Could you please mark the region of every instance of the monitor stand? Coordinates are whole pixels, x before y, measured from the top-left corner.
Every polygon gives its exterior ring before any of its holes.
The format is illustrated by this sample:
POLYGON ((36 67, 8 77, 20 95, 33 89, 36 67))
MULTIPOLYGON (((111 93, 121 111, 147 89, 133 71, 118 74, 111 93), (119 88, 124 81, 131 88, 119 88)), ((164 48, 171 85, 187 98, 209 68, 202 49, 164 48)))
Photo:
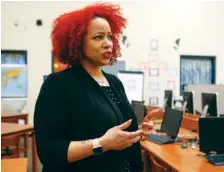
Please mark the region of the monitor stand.
POLYGON ((208 105, 205 105, 201 114, 201 117, 206 117, 207 116, 207 112, 209 107, 208 105))
POLYGON ((172 139, 175 141, 173 142, 182 142, 181 138, 177 137, 172 139))
POLYGON ((167 98, 164 99, 163 111, 164 113, 166 108, 167 102, 167 98))
POLYGON ((186 100, 183 104, 183 110, 182 108, 184 115, 186 110, 187 105, 187 101, 186 100))

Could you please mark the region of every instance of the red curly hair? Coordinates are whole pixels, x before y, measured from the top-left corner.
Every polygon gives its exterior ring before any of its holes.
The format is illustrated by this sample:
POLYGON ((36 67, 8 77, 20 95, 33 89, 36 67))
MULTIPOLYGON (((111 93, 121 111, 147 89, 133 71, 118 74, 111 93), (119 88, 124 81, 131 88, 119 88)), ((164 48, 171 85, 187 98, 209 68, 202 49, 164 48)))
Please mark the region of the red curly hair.
POLYGON ((59 60, 60 62, 69 66, 75 64, 79 64, 81 58, 83 37, 89 23, 94 17, 101 17, 107 20, 111 28, 112 33, 113 37, 112 39, 113 43, 113 49, 112 54, 115 62, 117 57, 121 56, 120 50, 119 39, 123 29, 126 27, 126 19, 122 16, 121 12, 121 8, 117 5, 112 4, 108 3, 94 3, 94 4, 78 10, 64 14, 55 19, 53 23, 53 29, 51 34, 52 46, 52 50, 53 56, 59 60))

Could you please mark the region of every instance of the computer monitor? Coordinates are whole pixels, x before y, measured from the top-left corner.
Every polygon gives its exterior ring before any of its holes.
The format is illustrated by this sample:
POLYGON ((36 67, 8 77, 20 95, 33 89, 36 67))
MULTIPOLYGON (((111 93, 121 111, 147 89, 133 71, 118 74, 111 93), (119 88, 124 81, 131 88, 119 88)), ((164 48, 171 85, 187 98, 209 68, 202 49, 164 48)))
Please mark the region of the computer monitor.
POLYGON ((172 108, 173 104, 173 91, 171 90, 165 90, 164 93, 164 109, 169 108, 167 107, 172 108))
POLYGON ((194 95, 194 91, 184 91, 183 98, 183 111, 187 113, 195 114, 195 106, 194 102, 195 98, 194 95))
POLYGON ((163 132, 164 132, 169 136, 174 139, 176 138, 179 131, 180 126, 182 121, 183 115, 183 111, 178 110, 170 108, 167 108, 164 115, 160 131, 163 132))
POLYGON ((136 103, 135 105, 134 103, 133 109, 135 113, 137 120, 139 126, 143 121, 145 116, 145 108, 144 103, 136 103))
POLYGON ((224 117, 210 117, 208 118, 199 118, 199 147, 201 152, 210 153, 208 152, 214 151, 218 153, 224 153, 224 141, 223 137, 224 125, 224 117))
POLYGON ((138 104, 144 105, 144 101, 145 103, 144 99, 143 101, 139 101, 133 100, 132 99, 131 104, 133 111, 135 109, 135 105, 138 104))
POLYGON ((202 102, 202 110, 201 117, 212 116, 219 117, 218 99, 218 93, 203 93, 201 94, 202 102))

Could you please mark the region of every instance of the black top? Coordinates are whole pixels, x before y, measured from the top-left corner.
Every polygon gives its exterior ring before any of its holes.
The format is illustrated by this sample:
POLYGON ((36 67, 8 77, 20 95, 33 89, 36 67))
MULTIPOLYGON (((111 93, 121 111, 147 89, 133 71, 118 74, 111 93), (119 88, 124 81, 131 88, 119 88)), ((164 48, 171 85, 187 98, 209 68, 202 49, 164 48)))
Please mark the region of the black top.
POLYGON ((38 155, 43 167, 43 172, 67 172, 82 171, 86 172, 90 171, 105 172, 119 172, 125 160, 127 160, 131 164, 133 172, 138 172, 142 171, 142 165, 140 147, 139 143, 134 144, 129 148, 119 151, 108 151, 100 156, 91 156, 82 160, 77 161, 73 163, 68 163, 67 158, 67 154, 69 143, 72 141, 78 141, 98 138, 104 135, 107 130, 128 120, 133 118, 131 126, 125 131, 136 131, 138 128, 136 117, 125 94, 124 88, 120 80, 115 76, 104 73, 111 87, 114 91, 120 101, 122 108, 118 108, 111 99, 93 78, 80 66, 76 66, 57 73, 50 74, 45 80, 42 86, 36 103, 34 117, 34 125, 38 155), (118 116, 120 119, 116 120, 118 116))
MULTIPOLYGON (((114 103, 119 109, 121 112, 122 108, 121 103, 119 99, 116 94, 110 86, 102 86, 102 87, 105 92, 111 99, 114 103)), ((132 172, 131 167, 131 165, 129 161, 127 160, 125 160, 123 164, 124 164, 120 171, 123 172, 132 172)), ((120 117, 119 116, 115 116, 115 117, 117 121, 118 123, 120 119, 120 117)))

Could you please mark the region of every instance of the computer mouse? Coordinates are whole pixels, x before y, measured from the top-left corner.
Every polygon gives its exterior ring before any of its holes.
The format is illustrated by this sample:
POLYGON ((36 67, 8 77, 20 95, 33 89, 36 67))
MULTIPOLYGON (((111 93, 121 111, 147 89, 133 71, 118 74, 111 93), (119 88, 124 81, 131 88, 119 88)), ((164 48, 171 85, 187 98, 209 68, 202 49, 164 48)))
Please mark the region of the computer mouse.
POLYGON ((187 148, 187 142, 186 144, 185 142, 181 144, 181 148, 184 148, 182 149, 187 148))

